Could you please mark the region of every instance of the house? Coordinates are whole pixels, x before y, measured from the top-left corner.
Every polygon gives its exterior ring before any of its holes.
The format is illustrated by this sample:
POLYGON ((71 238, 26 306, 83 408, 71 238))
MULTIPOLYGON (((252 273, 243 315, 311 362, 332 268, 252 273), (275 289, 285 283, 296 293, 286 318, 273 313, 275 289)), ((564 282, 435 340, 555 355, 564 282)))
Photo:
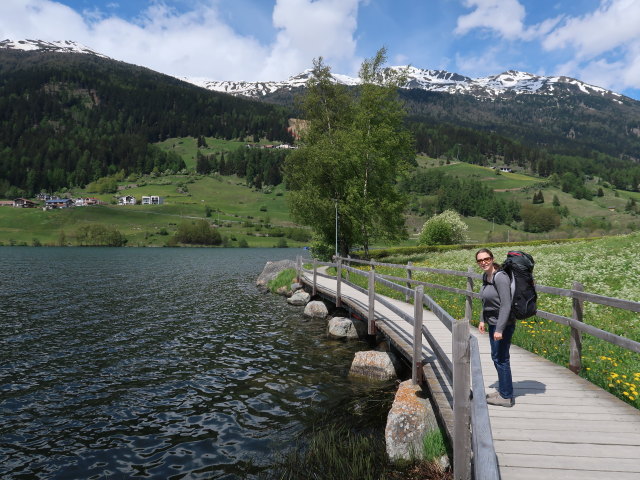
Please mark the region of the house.
POLYGON ((69 208, 75 205, 74 201, 70 199, 64 199, 56 198, 54 199, 46 200, 45 208, 48 209, 65 208, 69 208))
POLYGON ((124 195, 126 196, 122 196, 118 197, 118 205, 136 205, 137 201, 135 197, 131 195, 124 195))
POLYGON ((13 200, 9 200, 7 201, 4 200, 0 201, 0 207, 6 206, 13 207, 15 206, 15 202, 13 200))
POLYGON ((511 168, 507 167, 501 167, 500 170, 502 172, 509 173, 513 173, 513 170, 511 168))
POLYGON ((153 195, 151 196, 143 196, 142 199, 142 205, 159 205, 163 204, 163 197, 153 195))
POLYGON ((82 198, 82 197, 74 200, 75 207, 76 206, 89 206, 96 205, 104 203, 102 202, 96 198, 90 197, 82 198))
POLYGON ((28 199, 22 198, 16 198, 14 202, 14 206, 20 208, 33 208, 37 207, 37 203, 28 199))

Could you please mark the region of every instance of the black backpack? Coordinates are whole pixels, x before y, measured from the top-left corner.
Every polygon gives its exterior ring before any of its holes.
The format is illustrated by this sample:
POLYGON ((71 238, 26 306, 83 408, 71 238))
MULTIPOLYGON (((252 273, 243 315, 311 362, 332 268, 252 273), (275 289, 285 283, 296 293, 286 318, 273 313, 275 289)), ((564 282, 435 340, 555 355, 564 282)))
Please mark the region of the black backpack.
POLYGON ((533 270, 535 262, 531 255, 521 251, 509 251, 506 259, 502 265, 502 269, 508 274, 511 280, 512 305, 511 310, 513 316, 517 319, 525 319, 534 316, 537 311, 537 294, 533 274, 533 270))

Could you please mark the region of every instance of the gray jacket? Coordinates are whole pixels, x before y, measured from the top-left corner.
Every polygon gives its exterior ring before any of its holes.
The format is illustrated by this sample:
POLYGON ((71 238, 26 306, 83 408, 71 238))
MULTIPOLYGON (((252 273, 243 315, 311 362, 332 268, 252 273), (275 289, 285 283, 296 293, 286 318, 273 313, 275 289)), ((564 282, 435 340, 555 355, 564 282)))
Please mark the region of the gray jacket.
POLYGON ((483 278, 483 285, 480 291, 482 302, 482 316, 480 320, 496 326, 495 332, 502 333, 508 323, 515 323, 515 319, 510 315, 511 311, 511 282, 507 273, 501 270, 495 272, 491 283, 486 283, 486 274, 483 278))

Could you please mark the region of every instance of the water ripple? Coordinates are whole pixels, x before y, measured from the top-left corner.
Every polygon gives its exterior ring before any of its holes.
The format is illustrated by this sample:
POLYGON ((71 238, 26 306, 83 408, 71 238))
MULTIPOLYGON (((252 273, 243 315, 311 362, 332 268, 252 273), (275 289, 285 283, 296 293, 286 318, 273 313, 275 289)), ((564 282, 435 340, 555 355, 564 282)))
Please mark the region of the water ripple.
POLYGON ((337 343, 326 339, 324 323, 304 320, 299 309, 289 306, 279 297, 260 294, 252 284, 267 260, 277 260, 276 254, 291 258, 295 253, 280 250, 168 249, 85 249, 0 247, 0 269, 16 288, 0 290, 0 352, 0 476, 4 479, 35 478, 57 479, 148 478, 237 478, 256 474, 273 460, 272 452, 293 444, 294 438, 318 412, 330 412, 364 387, 349 380, 346 373, 354 351, 365 345, 337 343))

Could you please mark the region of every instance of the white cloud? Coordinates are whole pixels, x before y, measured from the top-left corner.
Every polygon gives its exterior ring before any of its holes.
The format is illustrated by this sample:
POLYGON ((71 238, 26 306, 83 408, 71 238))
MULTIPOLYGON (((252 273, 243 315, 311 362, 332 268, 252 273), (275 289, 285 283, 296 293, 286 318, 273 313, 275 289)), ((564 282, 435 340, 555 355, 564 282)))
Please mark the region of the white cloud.
POLYGON ((463 4, 468 8, 476 8, 470 13, 459 17, 454 33, 464 35, 475 29, 483 29, 497 32, 503 38, 507 40, 533 40, 546 34, 558 24, 563 17, 559 16, 547 19, 537 25, 526 26, 524 22, 526 14, 525 7, 517 0, 464 0, 463 4))
POLYGON ((543 46, 548 50, 573 46, 580 57, 591 57, 624 45, 628 42, 637 42, 640 38, 640 3, 635 0, 612 0, 602 2, 597 10, 582 17, 569 18, 564 24, 549 34, 543 41, 543 46))
POLYGON ((273 12, 273 24, 279 31, 274 45, 261 75, 263 77, 274 79, 282 78, 285 72, 297 72, 305 68, 310 68, 312 59, 322 55, 335 72, 352 71, 354 66, 356 44, 354 36, 357 25, 357 13, 360 0, 278 0, 273 12))
POLYGON ((220 80, 265 80, 282 79, 311 67, 313 57, 323 56, 336 72, 357 69, 359 62, 355 55, 356 42, 354 37, 358 7, 362 0, 276 0, 272 20, 278 33, 273 45, 263 44, 250 35, 241 35, 222 19, 219 0, 200 0, 187 12, 177 12, 161 1, 154 2, 133 22, 95 10, 80 13, 53 0, 0 0, 0 37, 17 40, 27 38, 47 40, 75 40, 103 54, 124 61, 145 66, 167 74, 183 76, 197 76, 220 80))
POLYGON ((476 28, 494 30, 499 33, 502 37, 509 39, 518 38, 522 36, 524 31, 524 26, 523 22, 525 15, 525 8, 516 0, 464 0, 463 3, 467 8, 476 8, 471 13, 459 17, 456 26, 455 33, 463 35, 476 28))
POLYGON ((548 51, 570 48, 575 52, 575 60, 558 67, 561 72, 572 76, 576 76, 590 83, 612 89, 640 88, 640 2, 633 0, 604 0, 596 10, 583 16, 570 18, 547 35, 541 44, 548 51))

